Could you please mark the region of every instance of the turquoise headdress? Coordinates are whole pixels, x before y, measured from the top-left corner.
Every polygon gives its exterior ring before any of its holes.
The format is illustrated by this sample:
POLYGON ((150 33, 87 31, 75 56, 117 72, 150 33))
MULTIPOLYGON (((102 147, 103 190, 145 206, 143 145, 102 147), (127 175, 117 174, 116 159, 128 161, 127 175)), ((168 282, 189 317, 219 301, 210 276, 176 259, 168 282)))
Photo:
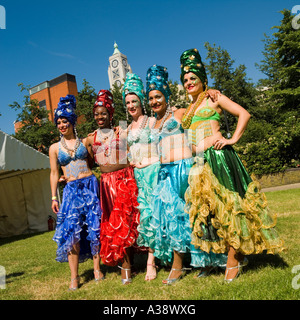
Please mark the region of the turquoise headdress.
POLYGON ((125 104, 125 98, 127 94, 132 93, 136 94, 139 98, 141 102, 141 104, 142 106, 145 98, 145 95, 143 83, 140 77, 137 75, 133 73, 127 73, 125 83, 124 82, 122 93, 124 106, 125 104))
POLYGON ((168 75, 167 68, 162 66, 153 65, 153 66, 148 69, 146 79, 146 92, 148 97, 150 91, 154 90, 158 90, 164 94, 167 103, 171 94, 171 91, 168 84, 168 75))

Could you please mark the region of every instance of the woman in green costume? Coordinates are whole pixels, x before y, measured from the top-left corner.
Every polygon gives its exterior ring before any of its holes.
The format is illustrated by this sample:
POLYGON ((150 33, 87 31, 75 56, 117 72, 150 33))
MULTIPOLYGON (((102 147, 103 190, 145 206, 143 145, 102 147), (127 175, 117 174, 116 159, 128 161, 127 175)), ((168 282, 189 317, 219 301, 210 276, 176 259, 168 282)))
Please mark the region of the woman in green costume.
POLYGON ((265 195, 260 191, 260 185, 250 177, 232 146, 239 141, 247 126, 250 115, 245 109, 222 94, 218 97, 218 101, 213 102, 210 98, 205 98, 205 93, 207 89, 207 77, 198 49, 185 50, 181 56, 181 80, 187 93, 192 97, 192 102, 185 112, 182 121, 183 128, 188 130, 189 141, 192 145, 195 162, 189 174, 189 186, 185 195, 186 204, 185 211, 189 213, 192 230, 192 244, 206 252, 223 253, 228 252, 228 257, 225 274, 225 281, 229 282, 236 279, 247 262, 245 255, 262 253, 264 251, 274 254, 283 251, 283 242, 278 235, 275 229, 276 221, 276 216, 269 211, 265 195), (239 118, 234 135, 229 139, 224 138, 220 131, 220 114, 224 110, 239 118))

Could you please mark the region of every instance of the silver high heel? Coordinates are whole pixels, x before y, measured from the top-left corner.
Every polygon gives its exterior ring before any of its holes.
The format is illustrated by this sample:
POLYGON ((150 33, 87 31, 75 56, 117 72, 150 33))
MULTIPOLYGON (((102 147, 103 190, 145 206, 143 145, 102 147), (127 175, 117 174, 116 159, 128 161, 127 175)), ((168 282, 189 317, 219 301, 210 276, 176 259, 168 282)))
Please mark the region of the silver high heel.
POLYGON ((209 267, 207 268, 202 268, 202 269, 198 274, 196 277, 196 278, 200 278, 203 277, 203 278, 207 277, 212 273, 217 271, 217 267, 209 267))
POLYGON ((132 283, 132 279, 128 277, 128 271, 131 271, 131 269, 127 269, 120 266, 118 266, 121 270, 125 270, 125 274, 126 278, 125 279, 121 279, 123 285, 126 285, 132 283))
POLYGON ((70 291, 74 291, 78 289, 80 277, 78 276, 72 279, 71 280, 71 288, 70 286, 68 290, 70 291), (73 287, 73 282, 77 280, 78 282, 76 287, 73 287))
POLYGON ((101 278, 100 275, 99 277, 101 270, 94 270, 94 273, 98 274, 96 275, 98 276, 94 278, 95 282, 97 282, 101 281, 105 279, 105 278, 104 274, 101 278))
POLYGON ((234 267, 226 268, 225 277, 224 279, 225 283, 229 283, 228 284, 232 282, 237 279, 240 274, 241 274, 242 270, 242 268, 248 264, 248 260, 247 258, 243 258, 245 259, 241 262, 238 262, 238 265, 234 267), (229 270, 235 269, 238 268, 238 271, 234 278, 230 279, 226 279, 229 270))
POLYGON ((167 285, 171 285, 183 278, 183 277, 185 274, 187 270, 191 270, 191 268, 184 268, 180 269, 172 268, 167 279, 163 280, 163 284, 167 285), (170 276, 172 272, 173 271, 180 271, 183 273, 177 278, 170 278, 170 276))

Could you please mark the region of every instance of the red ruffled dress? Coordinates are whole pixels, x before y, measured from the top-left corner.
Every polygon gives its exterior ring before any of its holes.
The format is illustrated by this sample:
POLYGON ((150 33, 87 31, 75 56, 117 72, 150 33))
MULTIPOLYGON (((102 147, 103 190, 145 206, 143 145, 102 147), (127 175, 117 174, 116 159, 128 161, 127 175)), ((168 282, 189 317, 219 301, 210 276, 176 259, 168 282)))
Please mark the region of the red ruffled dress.
MULTIPOLYGON (((137 201, 138 189, 134 176, 133 168, 131 166, 115 171, 101 174, 100 183, 100 197, 101 207, 103 212, 101 221, 100 244, 101 242, 100 256, 104 264, 111 266, 115 266, 122 261, 126 253, 125 249, 132 246, 138 251, 144 249, 137 246, 136 241, 138 237, 137 227, 139 224, 140 214, 137 201)), ((127 149, 126 142, 118 138, 111 140, 108 146, 97 140, 97 132, 94 138, 93 150, 95 161, 98 165, 104 166, 118 163, 127 163, 127 149)))

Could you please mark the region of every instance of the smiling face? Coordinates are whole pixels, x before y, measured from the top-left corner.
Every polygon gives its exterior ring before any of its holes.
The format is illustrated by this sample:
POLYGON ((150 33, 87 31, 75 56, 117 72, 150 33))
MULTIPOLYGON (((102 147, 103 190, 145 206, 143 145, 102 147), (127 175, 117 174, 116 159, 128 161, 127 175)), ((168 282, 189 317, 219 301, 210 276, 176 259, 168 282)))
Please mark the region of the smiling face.
POLYGON ((109 128, 110 128, 110 116, 108 111, 107 108, 99 106, 94 111, 94 118, 97 124, 100 129, 109 128))
POLYGON ((58 118, 57 123, 57 127, 59 131, 62 135, 66 135, 74 133, 73 132, 73 126, 67 119, 62 117, 63 118, 58 118))
POLYGON ((167 108, 167 103, 164 95, 158 90, 153 90, 149 92, 149 104, 153 111, 158 114, 163 114, 167 108))
POLYGON ((128 112, 134 119, 137 118, 143 114, 142 111, 141 103, 139 98, 137 95, 130 93, 126 95, 125 100, 126 107, 128 111, 128 112))
POLYGON ((196 96, 203 92, 203 85, 199 77, 194 74, 195 73, 189 72, 184 75, 184 79, 183 83, 184 87, 188 94, 189 94, 192 96, 196 96))

